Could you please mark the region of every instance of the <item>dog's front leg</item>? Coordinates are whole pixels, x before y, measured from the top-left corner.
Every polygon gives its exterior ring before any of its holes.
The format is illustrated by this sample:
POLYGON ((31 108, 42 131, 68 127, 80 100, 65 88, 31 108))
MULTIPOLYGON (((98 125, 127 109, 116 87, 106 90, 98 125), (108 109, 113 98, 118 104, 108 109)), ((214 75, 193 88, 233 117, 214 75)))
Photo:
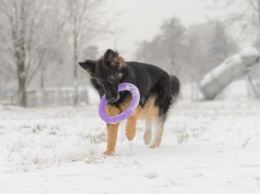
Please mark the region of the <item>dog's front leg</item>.
MULTIPOLYGON (((104 154, 109 156, 114 154, 115 150, 116 143, 117 139, 118 127, 119 129, 119 123, 115 124, 111 124, 107 123, 107 149, 104 153, 104 154)), ((111 105, 107 105, 105 110, 107 115, 109 116, 113 116, 117 115, 121 113, 120 109, 116 107, 111 105)))
POLYGON ((115 124, 107 124, 107 149, 104 153, 104 154, 109 156, 114 154, 115 150, 116 143, 117 139, 117 135, 119 126, 119 123, 115 124))
POLYGON ((139 105, 136 109, 134 114, 129 117, 128 116, 126 127, 126 136, 129 141, 132 141, 136 133, 136 127, 137 119, 139 118, 142 111, 142 107, 140 106, 139 105))

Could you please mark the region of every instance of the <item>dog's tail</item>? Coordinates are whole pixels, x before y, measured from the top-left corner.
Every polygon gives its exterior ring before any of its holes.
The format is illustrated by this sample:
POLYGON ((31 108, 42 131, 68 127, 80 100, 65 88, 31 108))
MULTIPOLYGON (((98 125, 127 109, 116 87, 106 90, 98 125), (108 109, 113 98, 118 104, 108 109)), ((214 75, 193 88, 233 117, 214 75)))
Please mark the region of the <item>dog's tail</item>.
POLYGON ((179 79, 175 76, 174 75, 170 75, 171 90, 171 94, 174 101, 176 101, 180 91, 180 83, 179 79))

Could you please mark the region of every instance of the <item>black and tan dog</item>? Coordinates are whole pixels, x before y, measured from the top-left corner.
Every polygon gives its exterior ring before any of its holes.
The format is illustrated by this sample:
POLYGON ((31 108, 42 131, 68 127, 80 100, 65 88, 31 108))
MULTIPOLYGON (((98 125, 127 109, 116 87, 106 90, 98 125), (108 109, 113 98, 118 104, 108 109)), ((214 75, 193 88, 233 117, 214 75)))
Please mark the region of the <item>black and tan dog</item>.
MULTIPOLYGON (((160 146, 163 131, 164 123, 166 119, 168 111, 172 103, 174 103, 179 93, 180 85, 178 78, 175 76, 169 76, 168 73, 156 66, 137 62, 125 62, 123 58, 116 52, 110 49, 108 49, 104 55, 99 60, 87 60, 78 64, 87 71, 90 76, 91 82, 101 97, 105 95, 109 102, 106 108, 106 114, 110 116, 114 116, 119 114, 127 108, 131 101, 131 93, 127 91, 118 92, 118 84, 120 83, 127 82, 136 85, 140 93, 140 102, 134 114, 127 119, 126 130, 126 136, 130 142, 134 138, 136 131, 136 125, 137 119, 142 119, 146 120, 146 128, 143 139, 145 144, 150 144, 152 135, 151 129, 152 127, 152 121, 154 121, 156 131, 154 139, 151 145, 151 148, 155 148, 160 146)), ((113 156, 115 149, 119 124, 107 124, 107 149, 104 154, 113 156)))

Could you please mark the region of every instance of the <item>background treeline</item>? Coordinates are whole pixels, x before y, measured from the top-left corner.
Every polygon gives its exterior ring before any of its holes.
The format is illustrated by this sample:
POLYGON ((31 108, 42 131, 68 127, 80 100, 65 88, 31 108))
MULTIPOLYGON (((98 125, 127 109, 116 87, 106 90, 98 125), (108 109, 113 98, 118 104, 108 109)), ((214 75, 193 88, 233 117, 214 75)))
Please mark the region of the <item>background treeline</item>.
POLYGON ((140 44, 137 54, 137 59, 143 61, 154 64, 157 64, 166 70, 170 73, 179 75, 183 82, 187 82, 196 81, 204 75, 208 71, 221 63, 224 59, 238 51, 239 47, 235 40, 227 34, 224 24, 223 26, 220 22, 210 22, 205 24, 190 26, 188 29, 183 26, 178 18, 173 18, 166 21, 161 27, 161 32, 154 39, 149 42, 145 41, 140 44))
MULTIPOLYGON (((100 53, 97 42, 105 38, 113 40, 118 31, 112 26, 116 15, 111 11, 112 7, 107 5, 105 0, 20 0, 0 0, 0 91, 16 91, 16 104, 27 106, 27 90, 34 88, 43 89, 53 87, 69 87, 74 88, 74 105, 79 102, 78 90, 80 86, 86 87, 88 83, 84 72, 78 67, 77 62, 87 58, 95 59, 99 57, 100 53)), ((221 62, 227 57, 239 51, 243 41, 249 41, 251 45, 260 46, 260 0, 249 0, 237 1, 233 0, 223 1, 208 0, 207 6, 216 9, 221 9, 222 17, 218 17, 218 20, 209 18, 208 23, 185 27, 179 18, 174 17, 164 21, 158 34, 150 41, 145 41, 138 43, 136 51, 136 57, 132 59, 158 65, 172 74, 177 74, 183 83, 196 81, 221 62)), ((260 76, 259 64, 252 73, 252 77, 256 79, 260 76)))

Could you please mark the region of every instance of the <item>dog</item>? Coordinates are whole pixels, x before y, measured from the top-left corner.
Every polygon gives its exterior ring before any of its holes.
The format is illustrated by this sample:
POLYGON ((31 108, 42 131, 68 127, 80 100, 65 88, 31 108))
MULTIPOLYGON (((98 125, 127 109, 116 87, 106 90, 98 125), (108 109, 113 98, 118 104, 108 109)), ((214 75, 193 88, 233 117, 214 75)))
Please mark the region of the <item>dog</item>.
MULTIPOLYGON (((146 127, 143 138, 145 144, 147 145, 151 143, 150 147, 155 148, 159 147, 162 139, 164 123, 167 117, 167 114, 171 105, 176 102, 180 89, 180 84, 179 79, 175 76, 170 76, 167 72, 156 66, 149 64, 134 62, 127 62, 120 56, 118 52, 108 49, 100 59, 96 60, 87 60, 84 62, 79 62, 79 65, 89 74, 91 83, 98 92, 101 98, 105 95, 108 101, 105 111, 108 116, 115 116, 126 110, 132 99, 131 94, 129 91, 118 92, 118 84, 125 82, 132 83, 139 89, 140 95, 140 101, 133 115, 127 118, 126 129, 126 136, 129 141, 132 141, 136 133, 136 127, 137 119, 141 119, 146 120, 146 127), (151 144, 152 136, 152 121, 155 125, 155 136, 151 144)), ((107 155, 113 155, 115 152, 119 123, 115 124, 111 124, 107 123, 107 148, 104 154, 107 155)))

